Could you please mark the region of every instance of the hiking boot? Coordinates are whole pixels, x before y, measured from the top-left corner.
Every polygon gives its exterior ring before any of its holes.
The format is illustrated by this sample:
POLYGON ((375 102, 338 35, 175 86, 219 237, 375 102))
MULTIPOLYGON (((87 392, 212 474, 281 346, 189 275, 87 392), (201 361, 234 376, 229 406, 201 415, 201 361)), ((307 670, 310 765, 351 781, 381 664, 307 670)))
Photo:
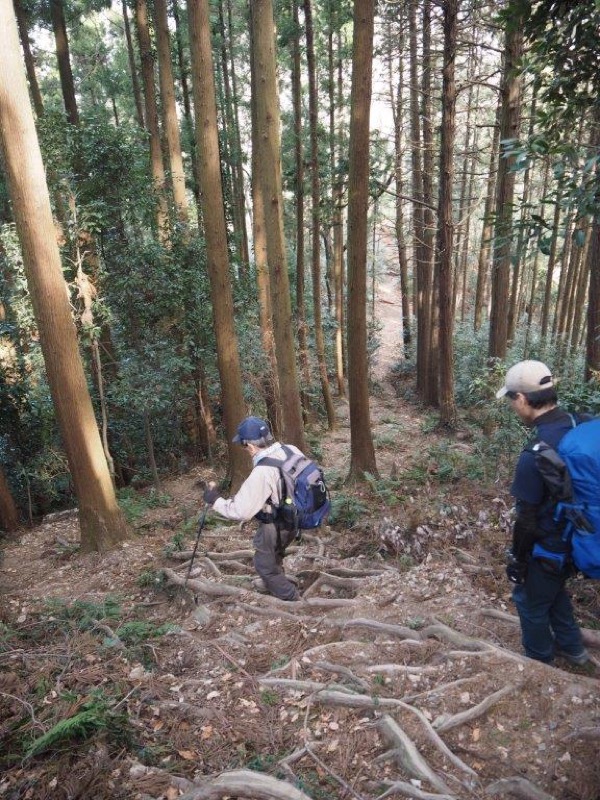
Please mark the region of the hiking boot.
POLYGON ((590 657, 588 651, 585 649, 580 653, 576 655, 571 654, 556 648, 555 652, 555 656, 559 657, 564 659, 574 666, 581 666, 585 665, 590 662, 590 657))
POLYGON ((252 587, 254 591, 265 594, 269 594, 267 587, 265 583, 261 577, 257 577, 252 580, 252 587))

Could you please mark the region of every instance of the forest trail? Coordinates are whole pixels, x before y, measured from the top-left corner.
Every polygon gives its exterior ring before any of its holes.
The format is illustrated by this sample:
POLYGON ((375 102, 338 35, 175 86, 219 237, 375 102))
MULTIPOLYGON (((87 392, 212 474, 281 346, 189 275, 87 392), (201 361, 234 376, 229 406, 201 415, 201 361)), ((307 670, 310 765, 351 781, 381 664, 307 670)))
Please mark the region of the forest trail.
MULTIPOLYGON (((391 275, 384 278, 379 293, 383 339, 371 412, 380 478, 365 487, 346 487, 349 452, 348 403, 338 402, 338 429, 319 434, 322 459, 339 512, 336 520, 289 550, 285 569, 299 576, 304 600, 287 604, 252 591, 251 529, 209 518, 187 587, 183 588, 200 508, 198 481, 215 471, 203 465, 164 484, 162 498, 146 492, 146 504, 128 501, 134 536, 121 548, 105 556, 79 554, 74 515, 54 516, 4 544, 0 575, 3 603, 0 645, 0 751, 17 754, 24 735, 34 741, 87 708, 98 708, 97 727, 55 745, 25 760, 14 756, 0 778, 0 798, 174 799, 178 797, 303 800, 372 800, 385 797, 443 798, 523 797, 562 800, 596 800, 600 794, 600 765, 597 758, 600 718, 599 681, 579 671, 545 666, 523 658, 502 557, 506 539, 507 496, 501 491, 458 474, 443 482, 440 454, 477 456, 467 434, 451 439, 430 428, 427 412, 401 398, 386 377, 397 357, 396 316, 400 311, 391 275)), ((597 582, 575 581, 576 609, 588 626, 587 641, 599 654, 597 582)))

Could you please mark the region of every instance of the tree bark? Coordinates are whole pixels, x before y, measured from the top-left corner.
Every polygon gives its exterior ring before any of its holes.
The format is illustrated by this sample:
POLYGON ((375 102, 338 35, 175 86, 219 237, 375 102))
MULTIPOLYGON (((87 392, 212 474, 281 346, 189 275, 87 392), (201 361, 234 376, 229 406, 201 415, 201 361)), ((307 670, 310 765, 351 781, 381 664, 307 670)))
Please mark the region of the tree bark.
POLYGON ((38 118, 43 115, 44 109, 42 97, 37 79, 35 68, 35 63, 31 49, 28 28, 28 20, 22 5, 21 0, 13 0, 13 3, 17 21, 20 40, 23 52, 30 92, 35 111, 38 118))
POLYGON ((256 100, 254 54, 254 48, 252 43, 250 49, 251 71, 251 114, 252 136, 252 178, 251 183, 253 212, 252 216, 254 256, 256 269, 259 307, 259 318, 262 344, 266 359, 265 386, 265 401, 272 432, 279 439, 282 431, 281 400, 272 317, 265 223, 263 191, 258 176, 258 128, 255 104, 256 100))
POLYGON ((166 0, 154 0, 156 32, 158 48, 159 79, 161 92, 162 108, 166 139, 173 197, 178 221, 184 233, 184 238, 188 237, 189 210, 182 156, 179 125, 177 114, 171 54, 170 39, 166 0))
POLYGON ((456 97, 455 69, 457 38, 457 20, 459 9, 459 0, 445 0, 443 5, 444 23, 444 38, 441 141, 440 146, 440 180, 438 218, 437 253, 439 318, 439 365, 440 371, 439 394, 441 422, 447 426, 454 426, 456 419, 456 408, 454 396, 453 345, 453 289, 452 262, 454 226, 453 219, 452 197, 454 177, 454 156, 456 97))
POLYGON ((421 80, 421 106, 423 154, 422 158, 423 168, 422 172, 424 209, 423 224, 423 260, 422 267, 424 311, 429 318, 428 329, 428 337, 423 345, 427 351, 426 362, 427 368, 423 375, 424 380, 421 395, 425 402, 433 406, 439 405, 439 342, 439 323, 437 295, 439 288, 434 280, 435 231, 433 178, 435 170, 434 159, 435 151, 433 129, 431 21, 431 0, 424 0, 422 20, 423 61, 421 80))
POLYGON ((166 244, 169 238, 168 209, 165 193, 165 175, 160 136, 158 111, 156 102, 154 72, 154 59, 149 28, 148 13, 146 0, 136 0, 136 23, 142 68, 144 91, 146 124, 149 135, 150 159, 154 190, 156 197, 156 218, 159 237, 162 243, 166 244))
POLYGON ((68 122, 75 126, 79 126, 79 118, 73 76, 71 68, 69 44, 62 0, 51 0, 50 5, 52 26, 55 40, 58 66, 62 93, 68 122))
POLYGON ((585 380, 600 380, 600 217, 596 216, 593 221, 590 245, 588 249, 588 256, 587 271, 590 277, 589 282, 587 317, 586 359, 585 372, 585 380))
MULTIPOLYGON (((394 80, 393 57, 391 52, 388 57, 389 84, 394 126, 394 176, 396 196, 395 203, 395 228, 401 291, 402 316, 403 356, 407 356, 406 350, 411 341, 410 295, 408 262, 405 233, 405 224, 403 207, 404 183, 403 159, 404 153, 404 123, 403 100, 404 76, 404 36, 401 29, 398 44, 399 49, 397 65, 397 90, 394 98, 394 80)), ((404 25, 404 18, 400 24, 404 25)))
POLYGON ((136 111, 137 118, 139 126, 143 129, 145 128, 143 105, 139 82, 136 62, 128 10, 127 0, 122 0, 122 10, 127 51, 132 85, 132 89, 136 111))
POLYGON ((431 290, 428 255, 425 250, 425 221, 423 199, 423 172, 421 148, 421 126, 419 104, 419 93, 416 13, 418 4, 416 0, 410 0, 409 7, 410 77, 411 154, 412 166, 413 226, 413 245, 416 281, 416 308, 417 328, 416 379, 417 391, 421 396, 426 388, 428 377, 431 333, 430 328, 431 317, 428 303, 431 290))
POLYGON ((486 303, 489 263, 493 230, 492 212, 496 188, 497 170, 497 163, 500 135, 501 98, 499 98, 491 150, 485 202, 484 206, 483 221, 478 260, 474 316, 474 331, 478 333, 483 322, 484 310, 486 303))
MULTIPOLYGON (((334 54, 334 30, 335 26, 334 3, 329 6, 328 59, 329 87, 329 132, 330 164, 332 179, 331 191, 332 199, 332 262, 334 315, 336 323, 335 338, 335 369, 338 395, 346 398, 346 373, 345 342, 344 295, 343 210, 344 179, 339 161, 341 152, 343 135, 342 114, 342 78, 341 45, 338 49, 338 57, 336 65, 334 54)), ((338 32, 338 38, 342 35, 338 32)))
POLYGON ((306 450, 293 337, 291 307, 283 224, 280 130, 280 124, 275 49, 275 35, 272 0, 250 0, 254 53, 257 126, 258 130, 258 179, 261 186, 264 203, 265 223, 272 309, 279 382, 282 406, 283 435, 286 441, 294 444, 302 450, 306 450))
POLYGON ((329 429, 333 430, 336 426, 335 414, 327 370, 326 357, 321 308, 322 300, 321 292, 320 245, 320 188, 318 146, 318 96, 311 0, 304 0, 309 91, 309 109, 311 156, 312 248, 312 278, 315 345, 322 393, 327 415, 329 429))
POLYGON ((295 188, 296 212, 296 315, 300 369, 302 376, 301 403, 305 418, 310 410, 310 394, 311 378, 308 345, 308 329, 306 315, 305 236, 304 224, 305 200, 304 184, 305 180, 302 110, 302 83, 300 49, 300 25, 298 13, 298 0, 293 0, 292 7, 294 34, 291 38, 292 52, 292 95, 294 122, 295 188))
POLYGON ((366 316, 367 240, 369 173, 369 133, 371 97, 374 18, 374 0, 354 0, 354 23, 349 160, 348 251, 348 351, 351 446, 350 480, 363 480, 366 473, 378 475, 370 423, 366 316))
POLYGON ((221 398, 228 449, 232 491, 238 488, 249 469, 249 461, 244 449, 232 443, 236 428, 245 415, 245 410, 234 316, 233 300, 229 272, 229 256, 223 200, 211 38, 208 0, 198 0, 188 5, 193 87, 196 118, 196 138, 199 163, 199 175, 214 325, 217 347, 217 357, 221 386, 221 398))
MULTIPOLYGON (((492 276, 492 295, 488 354, 490 358, 505 358, 507 349, 509 286, 513 226, 512 222, 514 195, 515 174, 512 170, 513 158, 506 158, 502 152, 499 160, 496 199, 496 214, 494 233, 492 276)), ((523 44, 523 32, 508 25, 505 40, 505 64, 501 91, 502 95, 502 109, 500 139, 504 141, 517 138, 519 129, 521 77, 515 73, 521 57, 523 44)))
POLYGON ((25 271, 56 415, 63 438, 79 508, 82 551, 106 551, 123 541, 127 535, 125 520, 116 500, 86 382, 54 230, 49 195, 20 53, 16 22, 10 0, 0 0, 0 28, 3 32, 4 45, 0 51, 0 69, 4 77, 0 84, 0 128, 6 171, 23 257, 25 271))
POLYGON ((0 527, 7 532, 11 532, 15 530, 19 527, 19 513, 11 492, 2 467, 0 465, 0 527))

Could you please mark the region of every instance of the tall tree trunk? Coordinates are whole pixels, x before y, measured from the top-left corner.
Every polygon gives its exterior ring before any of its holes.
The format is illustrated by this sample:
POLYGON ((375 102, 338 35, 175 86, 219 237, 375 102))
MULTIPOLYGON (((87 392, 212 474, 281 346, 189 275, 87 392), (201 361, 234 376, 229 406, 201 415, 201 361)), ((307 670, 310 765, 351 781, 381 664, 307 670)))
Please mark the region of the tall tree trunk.
MULTIPOLYGON (((537 245, 535 249, 533 262, 529 304, 528 303, 526 334, 524 349, 524 357, 527 357, 532 326, 535 313, 535 303, 538 286, 538 277, 540 257, 540 250, 537 245)), ((547 194, 550 172, 550 161, 546 159, 544 168, 540 208, 540 214, 543 218, 544 212, 545 201, 547 194)))
MULTIPOLYGON (((493 267, 492 268, 492 297, 490 318, 489 353, 490 358, 504 358, 507 350, 509 285, 513 226, 512 222, 513 210, 515 173, 512 169, 513 159, 502 154, 499 160, 496 199, 496 218, 494 228, 493 267)), ((504 71, 501 91, 502 95, 501 141, 516 139, 519 133, 521 77, 515 72, 522 54, 523 38, 521 31, 509 25, 506 34, 504 71)))
POLYGON ((55 41, 61 88, 68 122, 76 127, 79 123, 79 118, 73 76, 71 68, 69 44, 62 0, 51 0, 50 5, 52 25, 55 41))
POLYGON ((311 0, 304 0, 304 6, 306 33, 309 92, 309 107, 311 159, 312 245, 312 278, 315 345, 322 392, 326 410, 329 430, 333 430, 336 426, 335 413, 328 379, 321 307, 320 230, 320 188, 318 146, 318 96, 311 0))
MULTIPOLYGON (((586 269, 589 274, 589 288, 588 299, 585 380, 593 379, 600 380, 600 214, 596 213, 592 222, 591 236, 588 250, 586 269)), ((593 152, 597 153, 600 145, 600 111, 595 106, 592 121, 593 127, 591 141, 593 152)), ((597 185, 600 178, 600 168, 597 162, 594 169, 594 179, 597 185)))
POLYGON ((453 221, 452 194, 454 178, 454 156, 456 96, 455 69, 457 38, 457 20, 459 8, 459 0, 445 0, 443 5, 444 21, 444 54, 442 100, 442 117, 440 151, 440 180, 437 247, 438 269, 439 328, 440 405, 441 423, 452 427, 456 421, 456 409, 454 397, 453 342, 452 260, 453 240, 453 221))
POLYGON ((10 0, 0 0, 0 26, 4 39, 0 54, 0 70, 5 78, 0 83, 0 133, 8 180, 30 296, 39 332, 49 385, 59 426, 62 434, 79 508, 82 551, 106 551, 123 541, 127 535, 125 520, 116 500, 90 398, 78 347, 78 343, 55 236, 47 184, 20 53, 16 22, 10 0))
POLYGON ((187 239, 188 233, 188 204, 181 148, 179 124, 177 114, 171 55, 170 38, 166 0, 154 0, 156 30, 158 49, 159 78, 161 91, 162 109, 165 130, 173 196, 177 217, 187 239))
POLYGON ((235 244, 237 252, 240 274, 245 274, 249 263, 248 242, 245 215, 244 184, 244 176, 242 166, 242 153, 236 102, 234 61, 231 56, 231 10, 229 6, 229 25, 227 30, 225 24, 225 18, 223 10, 223 0, 219 0, 218 10, 221 41, 221 65, 223 78, 224 102, 224 117, 226 121, 226 126, 232 178, 232 212, 234 224, 235 244))
POLYGON ((590 277, 588 299, 585 380, 600 379, 600 217, 596 216, 593 222, 590 246, 588 250, 588 260, 587 271, 590 277))
MULTIPOLYGON (((255 49, 251 41, 250 50, 251 84, 251 123, 252 145, 251 167, 252 171, 251 185, 253 210, 252 217, 254 254, 256 270, 259 310, 259 319, 262 345, 266 360, 266 367, 264 381, 264 391, 267 414, 273 434, 277 439, 281 438, 282 427, 281 408, 281 395, 279 385, 270 293, 270 285, 265 223, 263 191, 258 178, 257 140, 258 136, 257 117, 255 105, 256 100, 254 55, 255 49)), ((252 38, 252 29, 250 25, 250 35, 252 38)))
POLYGON ((177 53, 177 60, 183 105, 186 135, 189 140, 188 144, 192 168, 193 184, 193 191, 197 208, 199 228, 203 229, 200 207, 200 197, 194 124, 191 106, 187 64, 184 50, 178 4, 178 0, 172 0, 172 9, 175 26, 175 37, 177 53))
POLYGON ((396 242, 398 253, 402 310, 402 331, 404 350, 403 356, 407 356, 406 349, 411 342, 410 296, 408 262, 405 235, 405 224, 403 207, 404 181, 403 159, 404 153, 404 122, 403 99, 404 77, 404 36, 401 32, 398 44, 399 48, 397 67, 397 85, 396 94, 394 98, 394 79, 393 58, 390 52, 388 60, 390 94, 394 127, 394 151, 395 157, 394 170, 395 190, 396 194, 395 203, 395 224, 396 242))
POLYGON ((567 290, 567 296, 564 303, 558 328, 558 333, 564 343, 564 350, 566 351, 572 329, 578 285, 582 267, 582 262, 583 248, 572 242, 569 259, 567 290))
POLYGON ((571 353, 576 353, 579 347, 580 340, 586 327, 583 323, 584 317, 588 310, 585 307, 585 300, 588 289, 591 261, 590 248, 593 230, 593 225, 590 225, 586 239, 586 244, 582 258, 582 264, 579 276, 576 297, 575 307, 570 339, 570 349, 571 353))
POLYGON ((0 465, 0 528, 8 532, 16 530, 19 526, 19 513, 11 492, 2 467, 0 465))
POLYGON ((374 0, 354 0, 354 33, 353 48, 349 161, 348 250, 348 356, 351 447, 350 480, 363 480, 366 472, 377 476, 377 467, 370 423, 367 344, 366 305, 368 201, 369 197, 369 133, 371 97, 374 18, 374 0))
MULTIPOLYGON (((338 49, 337 66, 334 51, 334 32, 336 19, 334 15, 334 2, 329 5, 328 26, 329 127, 330 166, 332 178, 331 192, 332 200, 332 265, 334 296, 334 316, 336 324, 335 337, 335 370, 338 396, 346 397, 345 367, 346 361, 345 357, 344 280, 343 227, 343 203, 344 181, 340 163, 341 147, 343 134, 342 113, 342 84, 341 43, 338 49)), ((338 29, 338 40, 341 35, 338 29)))
POLYGON ((23 52, 26 70, 31 96, 36 114, 38 118, 43 115, 44 109, 42 97, 37 79, 35 68, 35 63, 31 49, 28 28, 28 20, 22 5, 21 0, 13 0, 13 3, 17 21, 20 40, 23 52))
POLYGON ((558 239, 560 227, 561 204, 562 190, 562 182, 559 182, 554 209, 552 232, 550 250, 547 265, 544 299, 542 310, 541 333, 542 338, 546 339, 551 313, 551 307, 554 269, 557 259, 558 239))
POLYGON ((487 290, 489 262, 493 232, 493 223, 492 212, 496 188, 497 170, 497 165, 500 137, 500 124, 502 100, 499 96, 490 157, 486 196, 484 207, 482 232, 478 258, 478 262, 474 317, 474 332, 479 331, 483 322, 483 315, 487 290))
MULTIPOLYGON (((532 166, 528 162, 523 179, 523 190, 521 200, 521 216, 515 254, 510 295, 507 338, 509 342, 513 342, 519 311, 519 299, 521 279, 522 278, 525 243, 525 234, 528 218, 530 213, 529 204, 531 189, 532 166)), ((528 135, 529 139, 533 136, 536 116, 536 88, 534 84, 533 94, 530 111, 530 121, 528 135)))
POLYGON ((303 127, 300 44, 300 25, 298 13, 298 0, 293 0, 292 7, 294 34, 291 39, 292 47, 292 95, 294 118, 294 133, 296 216, 296 315, 300 369, 302 375, 301 404, 306 417, 310 408, 310 398, 309 389, 311 385, 306 314, 305 245, 304 215, 305 207, 305 192, 304 188, 305 174, 304 164, 303 127))
POLYGON ((251 22, 253 33, 255 76, 258 154, 258 177, 263 193, 273 321, 282 407, 283 433, 286 440, 305 450, 306 446, 304 433, 293 336, 291 307, 284 238, 283 218, 280 134, 280 126, 275 49, 275 36, 272 0, 251 0, 251 22))
POLYGON ((245 415, 245 410, 234 316, 233 300, 229 272, 229 258, 222 190, 217 117, 208 0, 198 0, 188 5, 193 87, 196 118, 196 133, 201 195, 211 296, 225 430, 227 437, 231 482, 234 492, 241 483, 249 468, 248 458, 244 449, 232 444, 237 425, 245 415))
POLYGON ((421 80, 422 86, 421 96, 422 112, 423 162, 423 196, 424 204, 423 253, 423 283, 425 313, 429 316, 428 337, 425 345, 427 349, 427 371, 424 375, 422 397, 428 404, 437 405, 439 398, 438 377, 439 373, 438 334, 438 308, 437 297, 438 287, 433 278, 435 230, 433 177, 435 169, 434 160, 432 81, 431 14, 431 0, 423 0, 423 24, 422 28, 423 48, 423 63, 421 80))
POLYGON ((154 59, 149 28, 148 13, 146 0, 136 0, 136 26, 141 59, 144 90, 146 123, 149 136, 151 170, 156 202, 156 213, 157 227, 160 240, 166 245, 169 237, 168 212, 165 191, 165 175, 160 136, 158 111, 156 102, 154 72, 154 59))
POLYGON ((410 73, 410 99, 412 178, 413 214, 413 240, 416 281, 417 353, 416 357, 417 367, 417 390, 420 396, 426 389, 429 371, 429 344, 431 339, 429 302, 431 290, 431 280, 429 266, 429 255, 425 250, 425 211, 423 197, 423 173, 421 149, 421 124, 420 120, 416 13, 418 5, 418 0, 409 0, 410 73))
POLYGON ((127 0, 122 0, 122 12, 124 23, 124 27, 130 73, 132 84, 132 89, 135 105, 137 118, 139 126, 143 129, 145 128, 143 105, 139 82, 136 62, 128 10, 127 0))

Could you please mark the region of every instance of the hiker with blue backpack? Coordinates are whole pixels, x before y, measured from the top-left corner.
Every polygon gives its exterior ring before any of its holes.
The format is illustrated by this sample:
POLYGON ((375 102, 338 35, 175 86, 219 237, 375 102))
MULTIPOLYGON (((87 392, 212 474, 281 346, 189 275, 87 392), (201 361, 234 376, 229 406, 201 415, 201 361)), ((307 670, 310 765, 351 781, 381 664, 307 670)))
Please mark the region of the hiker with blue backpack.
MULTIPOLYGON (((584 422, 559 408, 554 378, 549 368, 540 361, 528 360, 517 363, 507 371, 504 386, 495 394, 498 399, 506 397, 510 401, 512 409, 526 426, 534 429, 534 437, 520 454, 510 490, 516 501, 512 545, 506 570, 509 580, 514 584, 513 597, 520 619, 523 646, 527 657, 550 664, 555 657, 562 657, 572 664, 584 666, 589 660, 565 585, 567 580, 576 571, 573 560, 574 526, 573 519, 587 519, 588 508, 573 502, 572 470, 561 456, 561 443, 580 429, 596 425, 596 421, 584 422)), ((586 439, 578 433, 576 438, 586 439)))
POLYGON ((326 516, 330 506, 328 494, 321 469, 296 447, 275 441, 267 422, 255 416, 249 416, 240 423, 233 441, 248 450, 253 462, 253 469, 233 498, 224 499, 216 486, 209 485, 204 492, 204 502, 225 519, 247 521, 254 518, 259 522, 253 540, 255 569, 268 593, 287 601, 300 600, 297 584, 284 573, 283 564, 286 548, 300 536, 301 530, 318 527, 326 516))

